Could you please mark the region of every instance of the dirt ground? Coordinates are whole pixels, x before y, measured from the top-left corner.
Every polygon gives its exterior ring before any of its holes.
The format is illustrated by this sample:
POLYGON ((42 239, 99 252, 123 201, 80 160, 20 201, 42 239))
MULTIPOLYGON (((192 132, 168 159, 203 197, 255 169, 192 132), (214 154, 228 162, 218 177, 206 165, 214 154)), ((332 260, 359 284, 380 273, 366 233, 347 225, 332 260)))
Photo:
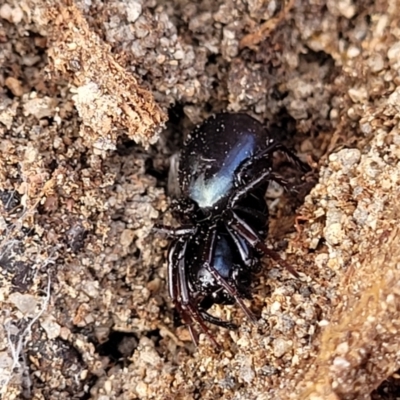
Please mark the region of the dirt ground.
POLYGON ((398 399, 400 395, 400 341, 400 224, 400 0, 201 0, 106 0, 0 0, 0 393, 3 399, 168 399, 275 400, 398 399), (306 199, 284 197, 272 212, 269 242, 302 276, 297 280, 268 258, 254 285, 254 299, 247 303, 259 317, 256 327, 246 320, 238 306, 213 306, 212 313, 238 322, 239 330, 212 329, 223 350, 218 350, 204 337, 195 349, 168 296, 166 277, 167 239, 153 232, 155 222, 172 223, 169 212, 168 177, 170 158, 180 149, 187 133, 207 116, 223 110, 249 113, 268 127, 271 135, 292 148, 315 169, 306 199))

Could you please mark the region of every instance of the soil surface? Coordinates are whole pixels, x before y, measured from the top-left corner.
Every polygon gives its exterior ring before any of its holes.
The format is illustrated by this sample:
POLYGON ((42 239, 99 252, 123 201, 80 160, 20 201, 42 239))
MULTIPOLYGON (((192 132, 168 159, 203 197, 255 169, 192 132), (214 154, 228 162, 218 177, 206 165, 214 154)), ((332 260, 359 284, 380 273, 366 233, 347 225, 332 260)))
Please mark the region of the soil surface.
POLYGON ((400 395, 400 342, 400 224, 400 0, 204 0, 195 2, 187 0, 0 0, 0 394, 2 399, 167 399, 276 400, 397 399, 400 395), (207 117, 219 111, 246 112, 265 124, 271 137, 284 142, 313 167, 300 194, 277 197, 280 189, 266 193, 271 207, 271 227, 267 243, 299 271, 298 280, 270 259, 263 259, 263 269, 254 282, 253 299, 246 302, 259 318, 256 326, 248 322, 238 306, 212 306, 212 314, 238 323, 237 331, 210 327, 222 349, 217 349, 203 335, 196 349, 168 297, 166 256, 169 240, 153 231, 156 222, 174 223, 168 209, 175 182, 168 184, 169 165, 192 128, 207 117))

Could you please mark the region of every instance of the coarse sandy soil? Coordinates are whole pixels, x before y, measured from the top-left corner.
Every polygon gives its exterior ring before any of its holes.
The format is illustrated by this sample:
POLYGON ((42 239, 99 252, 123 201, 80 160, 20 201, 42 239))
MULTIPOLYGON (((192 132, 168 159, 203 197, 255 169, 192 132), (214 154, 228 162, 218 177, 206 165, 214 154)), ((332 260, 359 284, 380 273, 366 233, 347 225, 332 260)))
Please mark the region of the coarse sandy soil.
POLYGON ((399 399, 400 259, 400 0, 169 0, 0 0, 0 394, 2 399, 171 399, 272 400, 399 399), (153 231, 155 222, 170 223, 168 181, 170 157, 177 153, 190 129, 210 115, 218 111, 247 112, 267 126, 271 136, 288 145, 313 167, 303 193, 295 196, 284 195, 271 206, 271 228, 267 243, 300 272, 298 280, 271 260, 263 260, 263 269, 254 281, 254 299, 247 302, 259 319, 253 326, 237 306, 213 306, 212 313, 240 324, 236 331, 211 328, 222 349, 217 349, 203 336, 197 349, 168 298, 166 259, 168 240, 153 231))

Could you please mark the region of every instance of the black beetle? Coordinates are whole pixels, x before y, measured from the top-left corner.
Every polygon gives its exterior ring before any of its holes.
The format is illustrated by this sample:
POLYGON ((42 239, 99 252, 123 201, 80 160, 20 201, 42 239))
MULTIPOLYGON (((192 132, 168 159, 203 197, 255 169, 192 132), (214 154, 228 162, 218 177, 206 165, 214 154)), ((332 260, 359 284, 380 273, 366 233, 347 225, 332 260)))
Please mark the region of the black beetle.
POLYGON ((254 315, 243 302, 243 298, 251 298, 250 288, 253 275, 259 268, 261 255, 266 254, 289 269, 292 274, 298 274, 273 251, 268 249, 264 243, 268 230, 268 209, 265 199, 265 192, 271 180, 290 190, 288 181, 273 170, 273 154, 277 151, 283 152, 292 165, 304 172, 310 168, 283 145, 269 138, 267 131, 261 123, 248 115, 239 113, 233 114, 223 113, 212 116, 195 128, 188 138, 180 155, 178 175, 181 197, 172 202, 172 212, 182 225, 177 228, 166 226, 158 226, 158 230, 174 237, 168 252, 168 262, 169 294, 188 327, 193 340, 197 344, 198 338, 193 323, 197 322, 213 343, 218 346, 204 321, 227 328, 235 328, 234 324, 211 315, 206 311, 214 304, 228 304, 236 301, 250 320, 255 321, 254 315))

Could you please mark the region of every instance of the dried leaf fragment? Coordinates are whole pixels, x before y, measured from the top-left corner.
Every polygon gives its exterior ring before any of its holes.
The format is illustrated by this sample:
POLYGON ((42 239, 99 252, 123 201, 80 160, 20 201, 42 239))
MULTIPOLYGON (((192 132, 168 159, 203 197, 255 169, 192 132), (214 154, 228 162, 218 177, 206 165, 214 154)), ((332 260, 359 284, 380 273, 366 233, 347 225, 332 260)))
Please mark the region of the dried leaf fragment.
POLYGON ((110 46, 101 40, 99 36, 91 30, 80 10, 71 1, 70 5, 54 3, 48 8, 46 16, 48 21, 50 71, 59 74, 76 87, 74 101, 83 122, 81 129, 81 136, 91 145, 97 148, 102 147, 99 143, 108 143, 104 150, 114 147, 120 129, 128 129, 128 136, 137 142, 147 146, 157 140, 156 132, 166 119, 166 115, 154 100, 152 94, 140 86, 134 76, 127 72, 116 60, 110 50, 110 46))

